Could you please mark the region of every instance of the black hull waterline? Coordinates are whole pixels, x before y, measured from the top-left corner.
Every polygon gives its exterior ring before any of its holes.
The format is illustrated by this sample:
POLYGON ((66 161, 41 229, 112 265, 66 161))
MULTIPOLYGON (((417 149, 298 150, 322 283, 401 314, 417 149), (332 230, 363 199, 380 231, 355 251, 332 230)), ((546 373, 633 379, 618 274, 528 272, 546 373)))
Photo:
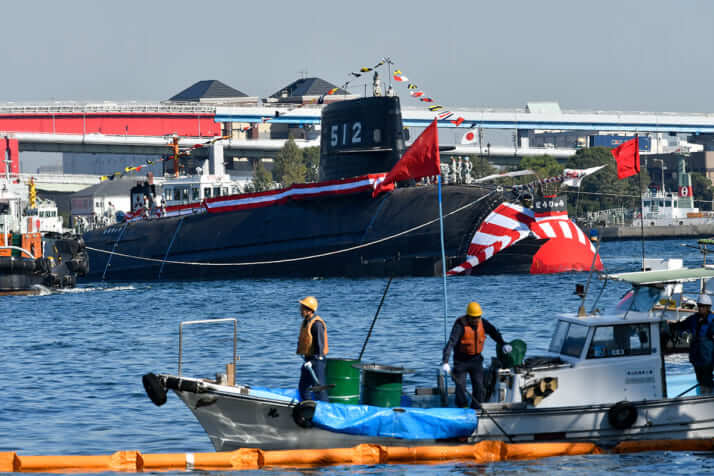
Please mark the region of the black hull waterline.
MULTIPOLYGON (((432 276, 442 274, 437 187, 420 187, 398 188, 375 199, 368 193, 322 197, 251 209, 219 213, 204 213, 131 222, 89 232, 84 235, 90 254, 90 279, 121 280, 194 279, 213 279, 270 276, 432 276)), ((459 264, 464 258, 473 233, 484 218, 503 198, 502 194, 489 195, 479 186, 449 186, 443 188, 444 233, 447 267, 459 264)), ((497 272, 528 272, 533 255, 538 247, 525 244, 491 267, 497 272)))

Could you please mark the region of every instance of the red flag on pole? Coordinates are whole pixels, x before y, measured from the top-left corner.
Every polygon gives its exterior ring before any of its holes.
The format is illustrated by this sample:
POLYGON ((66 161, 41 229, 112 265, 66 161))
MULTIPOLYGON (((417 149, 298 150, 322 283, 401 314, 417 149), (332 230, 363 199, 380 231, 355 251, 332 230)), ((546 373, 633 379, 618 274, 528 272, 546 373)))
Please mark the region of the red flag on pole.
POLYGON ((435 119, 422 133, 414 142, 388 174, 382 182, 378 184, 373 193, 373 198, 385 191, 391 189, 390 184, 399 181, 410 179, 417 179, 429 176, 440 175, 440 159, 438 137, 437 119, 435 119))
POLYGON ((623 179, 638 174, 640 170, 639 143, 637 135, 635 138, 625 142, 616 148, 611 150, 611 152, 617 163, 617 167, 618 179, 623 179))

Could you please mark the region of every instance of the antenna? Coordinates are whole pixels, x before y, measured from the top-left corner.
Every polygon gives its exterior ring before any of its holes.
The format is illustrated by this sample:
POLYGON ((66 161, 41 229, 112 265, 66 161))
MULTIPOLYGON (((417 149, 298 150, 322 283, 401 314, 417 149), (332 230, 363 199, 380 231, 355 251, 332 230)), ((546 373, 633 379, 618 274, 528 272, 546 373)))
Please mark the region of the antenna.
POLYGON ((595 268, 595 263, 598 257, 601 240, 598 240, 598 244, 595 252, 593 258, 590 270, 586 284, 583 290, 581 287, 579 287, 583 285, 579 285, 576 288, 576 294, 581 297, 581 303, 578 310, 578 317, 583 317, 586 315, 585 308, 585 299, 586 299, 590 284, 595 268))

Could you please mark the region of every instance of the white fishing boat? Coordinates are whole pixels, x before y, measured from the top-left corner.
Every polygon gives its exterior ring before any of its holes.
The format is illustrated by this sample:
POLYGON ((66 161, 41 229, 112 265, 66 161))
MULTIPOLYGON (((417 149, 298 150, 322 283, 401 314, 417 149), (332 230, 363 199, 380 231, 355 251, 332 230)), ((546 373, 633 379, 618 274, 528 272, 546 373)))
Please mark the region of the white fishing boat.
MULTIPOLYGON (((414 394, 404 395, 398 407, 304 401, 300 402, 295 392, 252 387, 245 382, 235 382, 235 336, 234 341, 234 362, 228 365, 227 375, 220 375, 214 380, 186 377, 181 374, 181 338, 179 342, 179 374, 144 375, 144 386, 153 402, 160 405, 166 400, 167 390, 173 390, 193 413, 208 434, 215 448, 221 451, 247 447, 270 449, 349 447, 365 442, 405 446, 458 443, 496 439, 520 442, 535 441, 586 441, 609 444, 624 440, 714 438, 714 395, 695 395, 694 386, 683 391, 671 389, 672 379, 666 376, 661 330, 667 318, 665 311, 654 309, 656 303, 671 292, 671 285, 714 277, 714 269, 696 268, 616 274, 604 278, 631 283, 632 289, 609 312, 579 313, 555 317, 555 328, 547 355, 528 358, 512 368, 502 368, 495 359, 487 374, 488 399, 479 410, 442 407, 451 400, 444 384, 437 389, 417 389, 414 394)), ((224 319, 194 323, 218 323, 224 319)), ((233 321, 236 336, 237 321, 233 321)))

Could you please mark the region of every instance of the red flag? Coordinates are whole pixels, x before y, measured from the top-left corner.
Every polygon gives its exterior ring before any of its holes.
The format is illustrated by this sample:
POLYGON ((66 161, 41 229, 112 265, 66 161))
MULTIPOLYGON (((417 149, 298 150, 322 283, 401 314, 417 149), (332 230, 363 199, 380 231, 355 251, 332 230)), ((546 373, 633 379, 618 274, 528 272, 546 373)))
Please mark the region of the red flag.
POLYGON ((440 174, 440 156, 439 152, 437 120, 435 119, 422 133, 414 142, 388 174, 387 174, 382 182, 378 184, 373 193, 373 198, 385 191, 389 190, 392 183, 409 179, 416 179, 440 174))
POLYGON ((625 142, 611 151, 611 152, 617 163, 617 167, 618 179, 623 179, 640 173, 639 143, 637 135, 635 138, 625 142))

